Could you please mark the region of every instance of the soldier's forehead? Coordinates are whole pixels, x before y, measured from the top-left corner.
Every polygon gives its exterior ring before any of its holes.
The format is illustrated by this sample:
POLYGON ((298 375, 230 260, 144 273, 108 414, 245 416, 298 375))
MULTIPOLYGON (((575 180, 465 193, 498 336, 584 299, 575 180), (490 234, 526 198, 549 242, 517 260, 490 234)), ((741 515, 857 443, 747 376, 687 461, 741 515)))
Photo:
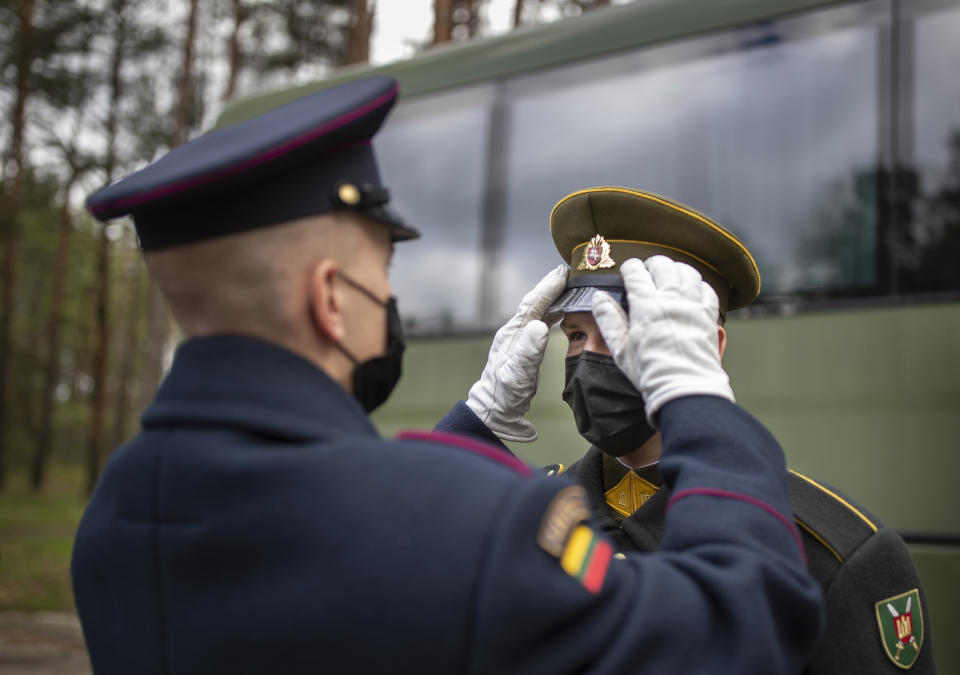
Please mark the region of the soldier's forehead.
POLYGON ((587 324, 595 323, 595 320, 591 312, 570 312, 563 315, 562 325, 566 327, 578 327, 587 324))

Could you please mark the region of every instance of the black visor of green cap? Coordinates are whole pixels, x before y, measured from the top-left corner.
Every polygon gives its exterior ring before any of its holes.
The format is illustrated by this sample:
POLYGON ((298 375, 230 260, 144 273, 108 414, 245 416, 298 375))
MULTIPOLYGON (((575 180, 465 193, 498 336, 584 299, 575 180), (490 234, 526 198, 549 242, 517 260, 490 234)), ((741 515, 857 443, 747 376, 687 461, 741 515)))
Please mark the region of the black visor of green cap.
POLYGON ((567 313, 582 312, 592 312, 592 296, 598 291, 605 291, 617 302, 627 310, 627 300, 622 278, 619 274, 605 274, 607 275, 584 276, 568 279, 566 289, 544 314, 543 319, 548 325, 552 325, 567 313))
POLYGON ((683 204, 654 193, 618 187, 596 187, 572 193, 558 202, 550 214, 550 228, 557 250, 570 269, 566 290, 546 312, 545 319, 550 323, 566 312, 591 311, 592 296, 598 289, 610 292, 619 303, 627 306, 619 268, 621 263, 630 258, 646 259, 655 255, 662 255, 693 266, 718 294, 721 315, 748 305, 757 297, 761 282, 756 263, 747 248, 734 235, 710 218, 683 204))

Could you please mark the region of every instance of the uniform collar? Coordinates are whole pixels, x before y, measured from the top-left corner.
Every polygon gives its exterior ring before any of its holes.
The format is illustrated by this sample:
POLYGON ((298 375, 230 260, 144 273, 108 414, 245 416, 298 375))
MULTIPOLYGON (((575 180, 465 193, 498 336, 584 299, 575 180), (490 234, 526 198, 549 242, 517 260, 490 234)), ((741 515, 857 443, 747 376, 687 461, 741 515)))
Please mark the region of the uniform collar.
POLYGON ((627 518, 615 519, 605 501, 605 492, 616 483, 605 487, 605 482, 612 479, 620 480, 628 471, 624 466, 595 447, 591 447, 583 458, 570 468, 570 472, 587 490, 593 510, 592 518, 595 525, 613 539, 619 550, 653 551, 658 549, 665 530, 665 512, 670 493, 666 487, 662 487, 640 508, 627 518))
POLYGON ((660 487, 663 482, 658 469, 659 463, 658 461, 636 469, 632 469, 623 464, 619 459, 606 454, 598 449, 596 450, 601 453, 602 459, 603 489, 607 491, 616 485, 631 471, 641 478, 655 486, 660 487))
POLYGON ((188 340, 177 348, 170 371, 162 383, 155 400, 140 419, 145 428, 179 425, 225 426, 246 429, 281 439, 306 440, 347 434, 377 437, 378 433, 357 401, 319 368, 299 356, 276 345, 244 336, 215 336, 188 340))

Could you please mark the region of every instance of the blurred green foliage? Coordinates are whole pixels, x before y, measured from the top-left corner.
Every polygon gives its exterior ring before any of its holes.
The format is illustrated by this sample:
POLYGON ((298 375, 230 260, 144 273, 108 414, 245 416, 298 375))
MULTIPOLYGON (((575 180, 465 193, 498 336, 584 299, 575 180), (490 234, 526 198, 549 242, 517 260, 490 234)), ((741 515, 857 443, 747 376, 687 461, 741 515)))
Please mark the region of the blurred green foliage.
MULTIPOLYGON (((92 369, 95 346, 96 317, 92 309, 97 290, 96 261, 102 226, 80 211, 73 213, 69 226, 69 248, 62 303, 57 317, 51 316, 55 259, 62 218, 53 178, 30 174, 26 179, 19 247, 18 290, 12 314, 11 367, 9 386, 5 460, 11 475, 27 469, 45 421, 41 413, 46 392, 45 371, 49 355, 49 331, 52 318, 60 323, 59 372, 56 381, 52 426, 53 430, 52 455, 65 464, 80 464, 86 451, 93 388, 92 369)), ((141 337, 146 329, 146 272, 139 255, 132 227, 127 224, 110 225, 113 238, 109 258, 112 287, 108 297, 108 316, 113 328, 108 346, 106 446, 121 442, 140 412, 128 406, 123 420, 117 420, 113 411, 125 409, 118 402, 122 393, 128 399, 136 393, 143 348, 141 337), (128 350, 133 350, 132 368, 122 373, 122 361, 128 350)))

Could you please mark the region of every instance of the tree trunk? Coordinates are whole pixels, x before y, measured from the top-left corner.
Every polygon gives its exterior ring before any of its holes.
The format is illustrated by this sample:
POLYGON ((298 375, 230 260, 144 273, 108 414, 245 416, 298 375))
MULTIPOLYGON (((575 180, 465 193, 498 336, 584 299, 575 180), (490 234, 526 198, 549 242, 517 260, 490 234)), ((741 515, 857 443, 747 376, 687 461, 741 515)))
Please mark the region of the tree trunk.
POLYGON ((241 0, 231 0, 232 12, 234 21, 233 28, 227 40, 227 49, 229 62, 227 80, 222 100, 226 101, 234 95, 235 91, 241 63, 241 55, 239 39, 239 33, 244 20, 242 13, 241 0))
POLYGON ((372 30, 375 6, 368 6, 367 0, 352 0, 352 5, 354 21, 350 32, 346 51, 345 64, 356 64, 369 62, 370 42, 372 30))
POLYGON ((440 44, 452 41, 453 21, 453 0, 434 0, 434 12, 435 16, 433 44, 440 44))
MULTIPOLYGON (((44 361, 42 351, 46 324, 42 321, 27 321, 20 331, 22 336, 12 347, 11 380, 14 384, 14 394, 9 403, 9 415, 35 444, 39 435, 38 412, 42 397, 43 365, 44 361)), ((43 278, 34 278, 29 289, 24 288, 24 284, 18 282, 18 294, 27 297, 26 307, 41 307, 46 288, 43 278)))
POLYGON ((97 299, 95 312, 96 334, 93 355, 93 392, 91 408, 91 420, 87 451, 87 476, 86 484, 87 494, 92 493, 97 481, 101 464, 107 365, 107 346, 109 339, 109 269, 110 243, 106 226, 102 226, 100 236, 97 258, 97 299))
POLYGON ((116 448, 128 439, 129 409, 135 361, 136 347, 139 342, 139 318, 135 308, 141 306, 142 287, 142 276, 135 270, 126 275, 127 302, 123 314, 126 324, 123 338, 118 348, 119 369, 117 377, 116 397, 114 407, 114 424, 112 436, 112 447, 116 448))
MULTIPOLYGON (((163 351, 168 337, 170 320, 164 299, 155 283, 151 282, 147 343, 139 407, 141 411, 149 405, 158 387, 163 374, 163 351)), ((186 34, 183 50, 180 81, 178 88, 178 99, 175 116, 176 124, 173 137, 173 145, 179 145, 187 140, 192 116, 193 98, 193 80, 192 75, 194 46, 199 5, 199 0, 190 0, 186 34)))
POLYGON ((25 121, 26 104, 31 92, 31 80, 30 76, 34 9, 34 0, 22 0, 20 7, 20 22, 21 48, 16 57, 16 92, 11 114, 10 157, 13 172, 12 183, 8 191, 2 220, 4 245, 3 266, 4 287, 0 315, 0 489, 4 485, 6 477, 7 424, 9 377, 11 362, 13 313, 15 300, 19 207, 23 176, 25 121))
POLYGON ((52 295, 47 330, 47 358, 38 436, 31 468, 31 487, 38 492, 44 484, 46 468, 51 452, 54 424, 54 415, 57 386, 61 376, 60 360, 61 314, 64 292, 64 287, 69 256, 69 242, 72 229, 69 200, 73 181, 72 177, 64 187, 64 201, 61 207, 61 218, 55 259, 52 295))
POLYGON ((522 20, 522 16, 524 1, 522 0, 515 0, 514 4, 513 13, 513 29, 520 27, 522 20))
POLYGON ((193 80, 192 73, 199 0, 190 0, 183 52, 182 68, 178 88, 178 102, 176 107, 174 136, 172 145, 177 146, 186 142, 189 130, 193 120, 193 80))
POLYGON ((467 23, 468 33, 468 37, 473 38, 479 34, 480 22, 480 14, 479 10, 482 0, 464 0, 464 5, 468 14, 467 23))
MULTIPOLYGON (((86 486, 87 494, 91 493, 98 479, 103 451, 103 439, 110 330, 109 302, 110 294, 110 240, 107 234, 107 225, 101 225, 96 268, 95 336, 92 361, 93 395, 91 399, 91 417, 86 452, 86 486)), ((117 164, 116 150, 118 130, 117 113, 123 93, 122 68, 125 56, 125 41, 127 37, 126 12, 128 0, 114 0, 112 6, 115 22, 113 48, 110 64, 110 100, 105 128, 106 132, 107 152, 104 166, 107 184, 112 182, 117 164)))

